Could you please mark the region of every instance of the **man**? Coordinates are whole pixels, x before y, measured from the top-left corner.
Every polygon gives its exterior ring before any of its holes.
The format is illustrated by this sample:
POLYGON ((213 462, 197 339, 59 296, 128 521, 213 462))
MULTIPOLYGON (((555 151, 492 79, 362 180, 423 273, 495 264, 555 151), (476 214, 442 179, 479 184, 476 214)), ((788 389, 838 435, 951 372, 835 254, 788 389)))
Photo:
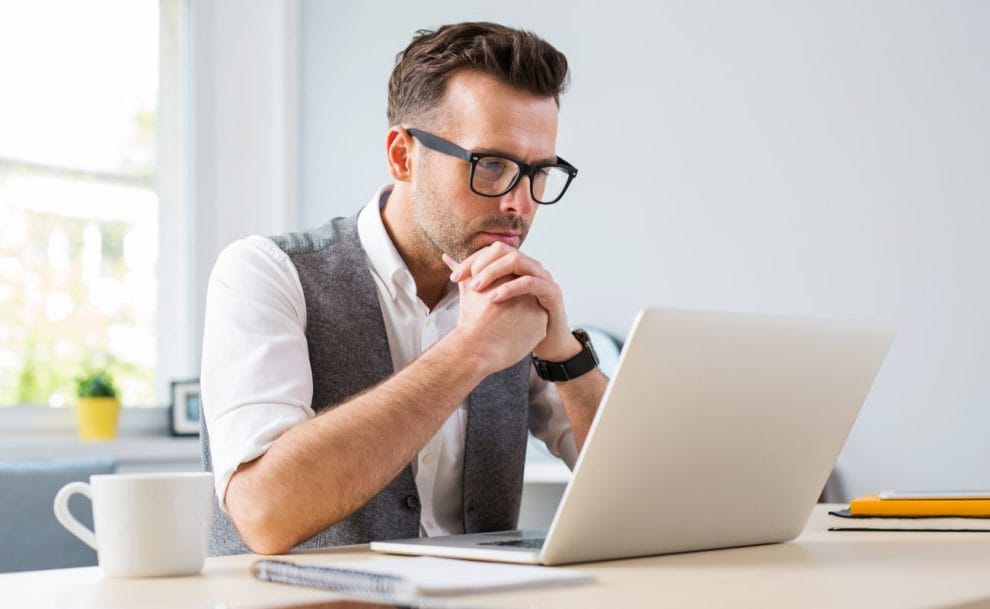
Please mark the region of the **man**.
POLYGON ((541 203, 556 203, 577 171, 555 154, 559 96, 567 79, 566 57, 532 34, 489 23, 463 23, 420 32, 400 56, 390 78, 386 159, 395 184, 382 188, 360 214, 308 232, 238 241, 221 254, 210 280, 202 366, 202 394, 219 505, 210 551, 280 553, 294 546, 314 547, 392 538, 514 528, 518 515, 527 427, 572 466, 608 381, 597 369, 586 336, 569 328, 560 289, 547 270, 519 250, 541 203))

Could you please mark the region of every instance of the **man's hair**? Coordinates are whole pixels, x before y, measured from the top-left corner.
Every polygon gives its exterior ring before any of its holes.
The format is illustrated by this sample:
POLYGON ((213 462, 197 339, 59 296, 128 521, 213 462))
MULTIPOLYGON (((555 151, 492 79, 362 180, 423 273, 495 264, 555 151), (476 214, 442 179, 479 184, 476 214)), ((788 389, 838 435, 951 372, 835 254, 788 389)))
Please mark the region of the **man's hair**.
POLYGON ((551 45, 533 33, 485 22, 469 22, 442 26, 436 30, 418 30, 407 48, 396 56, 396 64, 389 79, 387 116, 390 126, 407 121, 420 121, 420 126, 426 126, 439 110, 439 103, 445 91, 447 80, 458 70, 468 69, 483 72, 510 86, 539 96, 552 97, 557 104, 568 83, 568 66, 566 57, 551 45))

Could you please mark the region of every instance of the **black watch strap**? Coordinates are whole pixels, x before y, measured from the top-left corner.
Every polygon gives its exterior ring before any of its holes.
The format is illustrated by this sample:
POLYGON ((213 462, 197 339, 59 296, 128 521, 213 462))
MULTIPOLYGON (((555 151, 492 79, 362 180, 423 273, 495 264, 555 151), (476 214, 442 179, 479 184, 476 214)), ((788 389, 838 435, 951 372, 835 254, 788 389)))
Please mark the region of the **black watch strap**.
POLYGON ((532 360, 538 376, 544 380, 555 382, 572 380, 596 368, 599 362, 597 355, 594 349, 589 336, 585 331, 579 329, 572 332, 575 337, 582 345, 583 350, 570 359, 563 362, 550 362, 532 355, 532 360))

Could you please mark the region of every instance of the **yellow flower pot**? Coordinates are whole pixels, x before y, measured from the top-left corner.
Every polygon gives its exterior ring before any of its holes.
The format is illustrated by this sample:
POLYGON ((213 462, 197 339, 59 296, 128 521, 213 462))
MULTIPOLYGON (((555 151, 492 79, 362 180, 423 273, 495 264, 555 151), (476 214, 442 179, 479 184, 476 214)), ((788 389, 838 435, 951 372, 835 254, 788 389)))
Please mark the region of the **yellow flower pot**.
POLYGON ((117 437, 118 420, 120 409, 120 401, 114 397, 79 397, 76 407, 76 415, 80 440, 108 440, 117 437))

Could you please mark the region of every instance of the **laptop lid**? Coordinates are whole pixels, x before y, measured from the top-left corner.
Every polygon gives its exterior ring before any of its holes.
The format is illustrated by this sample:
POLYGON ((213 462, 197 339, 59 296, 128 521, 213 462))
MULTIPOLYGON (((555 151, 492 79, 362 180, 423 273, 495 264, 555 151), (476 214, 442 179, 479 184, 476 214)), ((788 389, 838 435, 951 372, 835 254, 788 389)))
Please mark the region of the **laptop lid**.
POLYGON ((894 336, 891 330, 864 322, 761 315, 678 310, 646 309, 637 318, 553 523, 541 559, 553 564, 778 542, 795 538, 803 528, 876 377, 894 336))
MULTIPOLYGON (((527 552, 524 548, 498 549, 499 533, 372 543, 372 550, 548 564, 560 564, 778 542, 792 539, 802 530, 863 403, 893 339, 893 331, 864 322, 745 314, 646 308, 637 317, 542 548, 527 552)), ((533 535, 507 532, 506 541, 533 535)))

